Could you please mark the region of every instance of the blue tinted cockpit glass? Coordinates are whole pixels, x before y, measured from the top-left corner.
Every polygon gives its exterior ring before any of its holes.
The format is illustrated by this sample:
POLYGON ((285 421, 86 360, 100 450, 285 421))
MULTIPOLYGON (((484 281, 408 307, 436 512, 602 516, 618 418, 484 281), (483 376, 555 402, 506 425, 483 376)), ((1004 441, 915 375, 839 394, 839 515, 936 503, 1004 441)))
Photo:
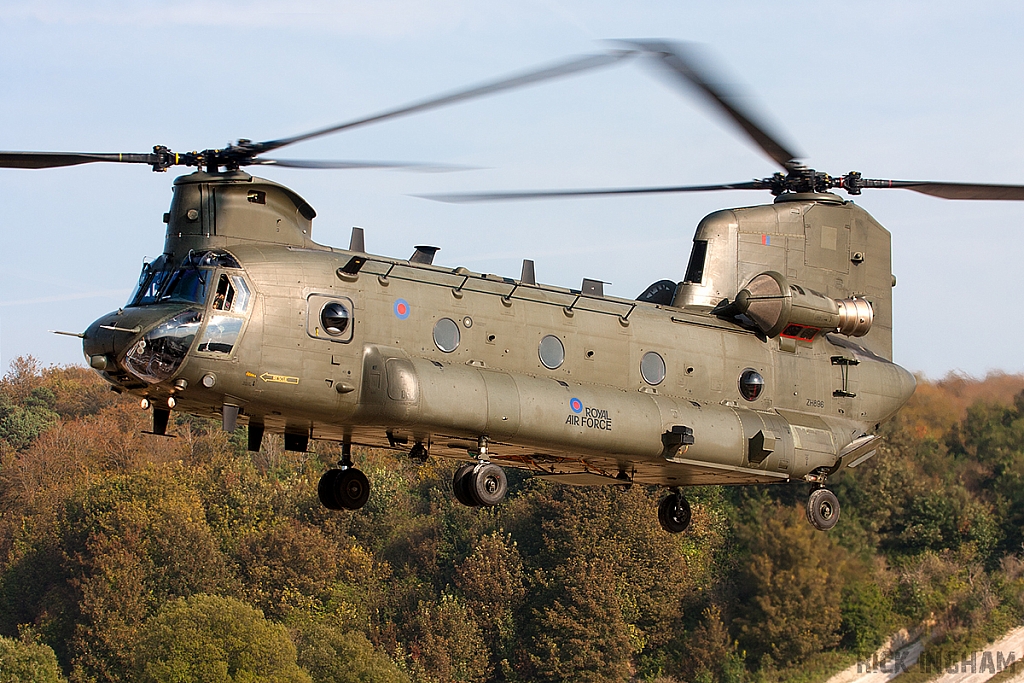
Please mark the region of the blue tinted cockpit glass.
POLYGON ((183 302, 204 304, 206 300, 207 286, 211 271, 187 267, 176 271, 162 289, 159 298, 159 302, 183 302))
POLYGON ((166 257, 162 255, 154 261, 143 265, 139 280, 128 301, 128 306, 138 306, 153 303, 157 301, 162 288, 172 273, 166 269, 166 257))
MULTIPOLYGON (((151 263, 144 265, 138 282, 129 300, 128 306, 142 306, 155 303, 176 302, 204 304, 207 297, 212 269, 218 266, 226 268, 240 269, 238 261, 228 252, 211 251, 211 252, 190 252, 175 270, 167 260, 166 255, 162 255, 151 263)), ((247 302, 248 292, 244 291, 239 304, 243 309, 247 302)), ((232 280, 241 279, 232 275, 232 280)))

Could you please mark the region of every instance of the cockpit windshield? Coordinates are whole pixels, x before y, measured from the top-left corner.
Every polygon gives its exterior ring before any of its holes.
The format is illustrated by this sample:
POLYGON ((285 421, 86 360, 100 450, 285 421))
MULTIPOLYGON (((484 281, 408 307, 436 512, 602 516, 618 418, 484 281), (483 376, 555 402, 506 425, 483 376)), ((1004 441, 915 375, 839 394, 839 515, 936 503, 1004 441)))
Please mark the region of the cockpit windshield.
POLYGON ((179 302, 204 304, 206 300, 207 282, 211 274, 208 269, 186 268, 175 271, 162 289, 157 300, 161 302, 179 302))
POLYGON ((139 280, 129 299, 128 306, 137 306, 155 303, 166 280, 172 272, 166 269, 166 257, 162 255, 152 262, 144 263, 142 269, 139 280))
POLYGON ((164 255, 143 266, 139 281, 129 301, 128 306, 142 306, 160 303, 172 302, 204 304, 207 296, 213 269, 218 266, 232 268, 241 268, 236 259, 226 252, 211 251, 199 253, 190 252, 177 269, 173 268, 164 255))

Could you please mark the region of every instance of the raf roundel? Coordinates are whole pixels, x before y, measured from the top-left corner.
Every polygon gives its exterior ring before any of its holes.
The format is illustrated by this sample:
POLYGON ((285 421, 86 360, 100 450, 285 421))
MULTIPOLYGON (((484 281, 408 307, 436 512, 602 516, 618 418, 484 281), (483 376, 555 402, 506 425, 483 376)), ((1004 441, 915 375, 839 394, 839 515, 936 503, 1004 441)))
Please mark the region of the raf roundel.
POLYGON ((572 411, 577 414, 581 413, 583 409, 583 405, 579 398, 572 398, 569 403, 572 411))
POLYGON ((406 300, 402 299, 396 299, 393 308, 395 316, 400 320, 404 320, 409 317, 411 310, 410 306, 406 300))

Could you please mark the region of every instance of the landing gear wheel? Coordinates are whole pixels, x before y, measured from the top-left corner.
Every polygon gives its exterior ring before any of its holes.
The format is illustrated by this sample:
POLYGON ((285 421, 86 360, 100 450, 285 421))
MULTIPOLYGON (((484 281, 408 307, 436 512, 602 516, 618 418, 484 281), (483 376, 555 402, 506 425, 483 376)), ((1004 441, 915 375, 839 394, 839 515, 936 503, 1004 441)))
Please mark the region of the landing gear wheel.
POLYGON ((474 507, 478 505, 471 497, 469 493, 466 485, 476 466, 475 462, 474 464, 465 464, 458 468, 453 476, 452 485, 454 494, 457 500, 462 504, 468 507, 474 507))
POLYGON ((664 498, 659 505, 658 514, 659 521, 663 529, 670 533, 680 533, 687 529, 691 521, 691 510, 688 502, 683 495, 674 491, 664 498))
POLYGON ((337 486, 337 479, 341 474, 343 470, 335 469, 331 469, 324 473, 321 477, 318 484, 318 497, 323 506, 331 510, 338 510, 343 509, 336 496, 337 486))
POLYGON ((818 488, 811 492, 807 502, 807 517, 812 526, 821 531, 831 530, 838 522, 840 515, 840 506, 837 496, 831 491, 824 488, 818 488))
POLYGON ((335 497, 338 504, 343 508, 351 510, 357 510, 364 506, 368 499, 370 491, 370 485, 368 479, 359 469, 350 468, 339 471, 340 475, 336 478, 335 497))
POLYGON ((492 463, 483 463, 476 466, 470 474, 463 480, 465 489, 469 497, 475 501, 478 505, 490 507, 499 504, 505 497, 507 490, 507 478, 502 468, 492 463))

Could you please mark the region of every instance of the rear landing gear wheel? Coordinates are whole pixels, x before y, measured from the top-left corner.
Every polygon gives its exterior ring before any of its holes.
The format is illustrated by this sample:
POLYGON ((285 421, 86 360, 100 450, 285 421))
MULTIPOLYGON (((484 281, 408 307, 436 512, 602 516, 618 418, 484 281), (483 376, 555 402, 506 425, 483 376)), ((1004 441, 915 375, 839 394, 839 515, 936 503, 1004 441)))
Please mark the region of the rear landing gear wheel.
POLYGON ((807 502, 807 517, 812 526, 821 531, 831 530, 838 522, 840 515, 840 506, 837 496, 831 491, 824 488, 818 488, 811 492, 807 502))
POLYGON ((687 529, 691 521, 691 510, 688 502, 680 492, 672 492, 660 502, 658 512, 659 522, 664 530, 670 533, 680 533, 687 529))
POLYGON ((318 496, 322 504, 327 508, 333 510, 339 510, 343 509, 356 510, 364 506, 368 499, 370 491, 370 484, 364 473, 357 469, 349 467, 345 469, 332 469, 323 474, 318 485, 318 496))
POLYGON ((477 464, 464 464, 456 470, 452 480, 453 491, 456 498, 460 503, 468 507, 474 507, 478 505, 471 497, 466 486, 468 480, 477 464))

